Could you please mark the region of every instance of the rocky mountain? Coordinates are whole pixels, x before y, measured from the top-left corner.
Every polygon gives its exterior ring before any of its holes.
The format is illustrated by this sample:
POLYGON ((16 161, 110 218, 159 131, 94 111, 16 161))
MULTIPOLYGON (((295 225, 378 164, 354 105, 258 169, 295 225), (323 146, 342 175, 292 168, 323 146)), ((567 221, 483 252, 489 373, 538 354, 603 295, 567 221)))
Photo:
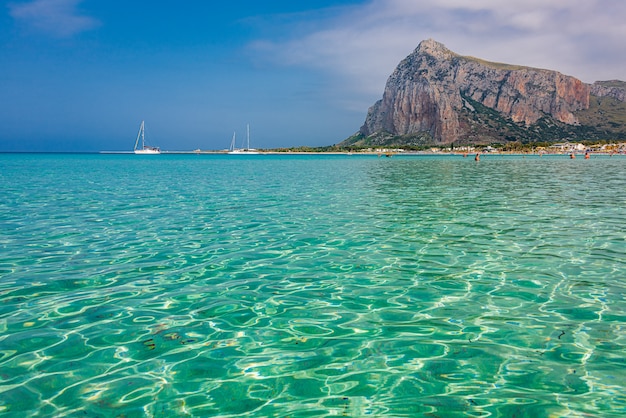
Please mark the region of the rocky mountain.
POLYGON ((554 71, 485 61, 477 58, 459 55, 449 50, 442 44, 431 39, 421 42, 414 52, 402 61, 389 78, 382 98, 369 109, 365 122, 358 133, 339 145, 378 145, 485 144, 490 143, 612 139, 626 139, 626 83, 619 80, 587 84, 573 77, 554 71))

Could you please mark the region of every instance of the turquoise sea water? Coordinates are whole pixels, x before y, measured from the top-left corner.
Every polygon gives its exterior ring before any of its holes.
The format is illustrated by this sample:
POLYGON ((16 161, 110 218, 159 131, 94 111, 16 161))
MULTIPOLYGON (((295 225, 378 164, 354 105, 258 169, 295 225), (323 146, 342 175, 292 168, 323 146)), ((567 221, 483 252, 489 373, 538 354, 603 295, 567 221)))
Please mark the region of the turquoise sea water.
POLYGON ((626 415, 626 156, 569 159, 565 156, 484 156, 480 162, 458 156, 376 156, 40 155, 0 155, 0 416, 134 417, 211 416, 316 417, 320 416, 543 417, 616 417, 626 415))

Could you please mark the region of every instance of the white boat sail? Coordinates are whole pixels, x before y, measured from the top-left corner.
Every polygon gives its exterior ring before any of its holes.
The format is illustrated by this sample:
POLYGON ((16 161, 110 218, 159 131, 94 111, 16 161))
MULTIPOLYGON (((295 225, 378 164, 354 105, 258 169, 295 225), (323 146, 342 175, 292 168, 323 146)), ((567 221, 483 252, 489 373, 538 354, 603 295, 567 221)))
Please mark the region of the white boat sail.
POLYGON ((258 150, 250 148, 250 134, 249 123, 247 126, 247 146, 244 148, 236 148, 235 143, 236 133, 233 133, 233 137, 231 143, 231 145, 229 149, 228 154, 242 155, 243 154, 247 155, 254 154, 259 154, 258 150))
POLYGON ((134 149, 134 154, 160 154, 161 152, 159 147, 155 147, 146 145, 145 144, 144 121, 142 121, 140 127, 135 144, 134 149), (141 145, 139 143, 141 138, 141 145))
POLYGON ((235 145, 236 137, 236 132, 234 132, 228 152, 229 154, 236 153, 237 153, 238 150, 235 145))

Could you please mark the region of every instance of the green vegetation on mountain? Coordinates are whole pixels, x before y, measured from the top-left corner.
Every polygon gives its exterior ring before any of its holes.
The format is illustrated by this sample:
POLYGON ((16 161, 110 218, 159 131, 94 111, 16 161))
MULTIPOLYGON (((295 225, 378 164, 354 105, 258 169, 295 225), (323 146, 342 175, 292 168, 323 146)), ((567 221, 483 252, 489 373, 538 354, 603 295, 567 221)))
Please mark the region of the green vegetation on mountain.
POLYGON ((578 118, 581 125, 589 126, 593 126, 598 136, 610 137, 620 139, 626 139, 626 103, 611 97, 604 97, 590 96, 590 105, 589 109, 576 112, 578 118))
POLYGON ((466 107, 461 110, 460 115, 461 124, 466 128, 468 133, 466 137, 454 142, 468 144, 483 144, 517 142, 526 143, 549 142, 561 142, 565 141, 574 142, 608 140, 626 140, 626 103, 607 97, 601 98, 590 96, 590 109, 574 112, 581 123, 574 125, 567 124, 545 115, 534 124, 527 126, 522 123, 517 123, 497 112, 467 97, 463 97, 474 107, 474 112, 466 107))

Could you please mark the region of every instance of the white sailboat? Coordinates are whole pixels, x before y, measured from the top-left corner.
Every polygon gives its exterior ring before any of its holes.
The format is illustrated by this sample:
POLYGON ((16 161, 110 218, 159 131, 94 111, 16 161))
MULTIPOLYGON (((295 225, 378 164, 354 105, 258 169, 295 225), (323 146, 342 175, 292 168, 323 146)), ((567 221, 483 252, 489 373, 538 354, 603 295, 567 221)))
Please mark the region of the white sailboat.
POLYGON ((159 147, 155 147, 146 145, 145 144, 144 121, 142 121, 140 127, 135 144, 134 149, 134 154, 160 154, 161 152, 159 147), (141 138, 141 146, 139 142, 141 138))
POLYGON ((234 133, 228 153, 229 154, 241 155, 243 154, 247 155, 254 154, 259 154, 258 150, 250 148, 250 134, 249 123, 247 126, 247 146, 244 148, 236 148, 235 143, 236 133, 234 133))

